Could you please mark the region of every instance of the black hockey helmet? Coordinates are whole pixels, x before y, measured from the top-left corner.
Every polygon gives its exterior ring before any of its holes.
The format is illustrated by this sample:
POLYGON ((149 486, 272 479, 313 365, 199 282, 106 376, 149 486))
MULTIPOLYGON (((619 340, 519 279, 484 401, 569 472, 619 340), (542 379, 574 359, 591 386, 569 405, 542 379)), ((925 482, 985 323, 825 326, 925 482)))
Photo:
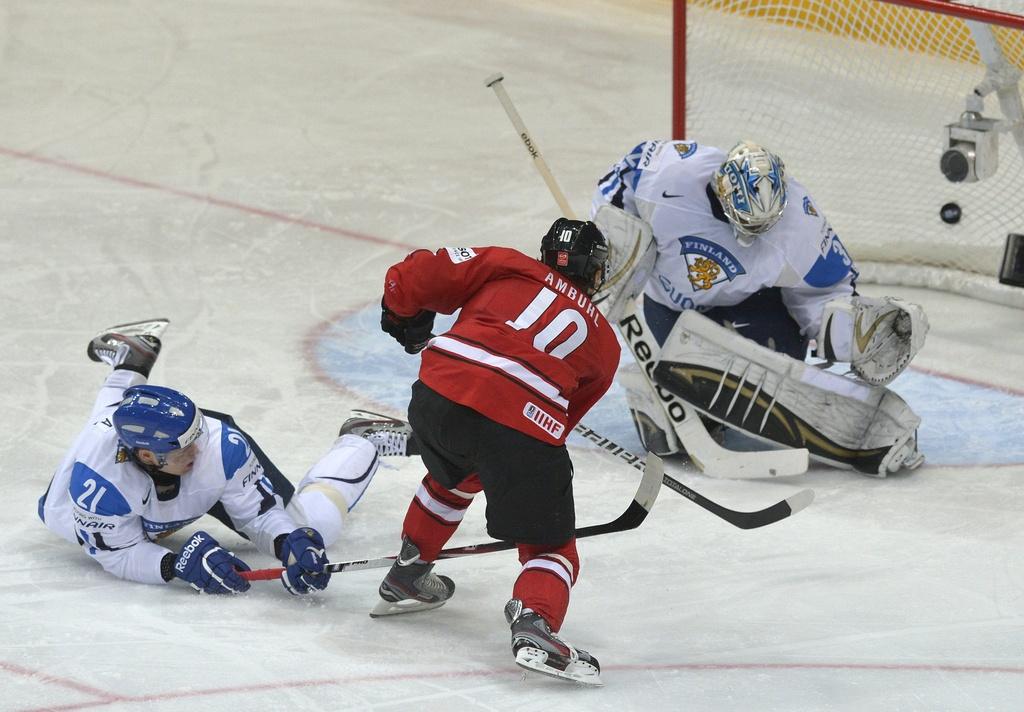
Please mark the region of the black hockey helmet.
POLYGON ((594 222, 573 220, 563 217, 556 220, 542 239, 541 248, 541 261, 570 279, 585 290, 588 295, 592 295, 602 287, 606 276, 609 251, 608 242, 594 222))

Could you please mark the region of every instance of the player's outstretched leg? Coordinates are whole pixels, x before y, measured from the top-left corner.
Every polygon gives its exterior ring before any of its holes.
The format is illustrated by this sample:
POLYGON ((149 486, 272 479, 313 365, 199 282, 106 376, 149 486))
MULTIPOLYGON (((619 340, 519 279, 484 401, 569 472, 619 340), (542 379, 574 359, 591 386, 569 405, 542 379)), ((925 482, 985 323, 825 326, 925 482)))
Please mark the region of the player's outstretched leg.
POLYGON ((558 637, 544 618, 529 608, 525 608, 521 600, 513 598, 506 605, 504 610, 506 619, 510 625, 512 651, 518 665, 527 670, 588 685, 599 686, 603 684, 600 678, 600 666, 598 660, 586 651, 575 648, 558 637))
POLYGON ((379 617, 433 609, 442 605, 454 594, 455 584, 450 578, 432 573, 434 564, 423 561, 420 557, 420 551, 409 538, 405 538, 398 557, 379 588, 381 600, 370 613, 370 617, 379 617))
POLYGON ((379 465, 379 457, 373 445, 364 439, 356 436, 343 436, 336 440, 326 454, 313 465, 300 482, 288 506, 288 510, 297 523, 314 528, 321 534, 327 546, 331 546, 340 539, 347 515, 362 498, 373 479, 379 465))
POLYGON ((419 454, 419 444, 409 424, 399 419, 363 410, 353 410, 339 431, 339 435, 351 434, 360 436, 370 441, 376 448, 380 456, 411 456, 419 454))

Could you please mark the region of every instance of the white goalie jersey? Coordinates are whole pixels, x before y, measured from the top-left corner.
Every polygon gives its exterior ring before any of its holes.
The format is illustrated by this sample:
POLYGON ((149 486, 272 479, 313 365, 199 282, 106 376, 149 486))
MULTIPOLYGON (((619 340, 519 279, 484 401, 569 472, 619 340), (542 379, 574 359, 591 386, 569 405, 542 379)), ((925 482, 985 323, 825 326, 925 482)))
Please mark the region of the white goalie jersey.
POLYGON ((780 221, 747 247, 741 246, 711 189, 712 176, 727 157, 721 150, 687 141, 647 141, 634 148, 600 180, 593 201, 593 213, 607 203, 639 217, 652 227, 658 254, 644 293, 651 299, 674 310, 696 309, 702 311, 713 307, 736 305, 763 288, 781 287, 783 302, 805 336, 814 338, 819 330, 824 305, 832 299, 853 295, 857 271, 843 244, 803 186, 790 178, 786 180, 788 203, 780 221))
MULTIPOLYGON (((923 459, 915 446, 919 419, 899 397, 882 388, 903 371, 923 344, 929 325, 921 307, 893 297, 871 298, 855 295, 856 267, 840 240, 803 185, 785 177, 786 206, 777 222, 754 238, 739 239, 712 185, 728 154, 690 141, 654 141, 639 144, 598 181, 591 213, 612 244, 612 254, 655 253, 654 262, 637 259, 632 276, 613 273, 624 286, 610 293, 616 320, 625 314, 627 342, 642 366, 636 379, 626 379, 627 399, 645 447, 661 453, 694 450, 699 443, 681 424, 698 423, 692 409, 755 437, 798 449, 816 459, 878 475, 919 466, 923 459), (708 333, 724 330, 698 313, 738 305, 765 288, 778 288, 783 304, 805 339, 816 341, 818 355, 828 361, 847 362, 863 385, 836 375, 812 386, 801 381, 819 374, 806 368, 801 354, 782 355, 739 336, 718 343, 686 329, 705 322, 708 333), (646 355, 634 348, 649 331, 642 308, 631 312, 627 302, 639 293, 641 283, 645 298, 682 314, 656 357, 645 345, 646 355), (727 381, 756 395, 738 412, 719 412, 719 397, 727 381), (756 387, 747 384, 745 370, 738 383, 723 365, 743 360, 761 375, 756 387), (710 393, 695 391, 694 368, 705 374, 718 367, 722 376, 710 393), (786 401, 769 409, 759 396, 768 385, 786 401), (664 408, 666 393, 682 402, 676 413, 692 412, 683 419, 664 408), (644 383, 657 391, 657 399, 645 392, 644 383), (750 416, 758 406, 763 408, 760 418, 750 416), (805 439, 794 433, 813 433, 805 439)), ((758 168, 757 180, 773 180, 785 174, 781 167, 758 168)), ((626 273, 630 260, 620 257, 621 271, 626 273)))

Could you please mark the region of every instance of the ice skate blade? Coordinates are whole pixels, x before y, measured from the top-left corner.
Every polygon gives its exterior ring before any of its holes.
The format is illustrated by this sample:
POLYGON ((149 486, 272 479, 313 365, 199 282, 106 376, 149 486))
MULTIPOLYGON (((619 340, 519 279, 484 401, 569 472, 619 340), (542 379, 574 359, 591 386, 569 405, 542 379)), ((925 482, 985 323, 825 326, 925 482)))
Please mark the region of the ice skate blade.
POLYGON ((111 332, 120 334, 124 336, 135 336, 146 335, 150 336, 161 337, 169 324, 169 320, 165 318, 157 318, 146 320, 116 325, 109 327, 95 336, 101 336, 111 332))
POLYGON ((526 670, 588 686, 603 686, 599 671, 590 664, 580 661, 570 663, 564 671, 550 666, 546 663, 548 656, 543 650, 526 646, 520 649, 516 655, 516 663, 526 670))
POLYGON ((442 606, 447 601, 431 602, 424 602, 413 600, 404 601, 399 603, 392 602, 381 599, 371 611, 368 615, 372 618, 384 617, 430 610, 442 606))

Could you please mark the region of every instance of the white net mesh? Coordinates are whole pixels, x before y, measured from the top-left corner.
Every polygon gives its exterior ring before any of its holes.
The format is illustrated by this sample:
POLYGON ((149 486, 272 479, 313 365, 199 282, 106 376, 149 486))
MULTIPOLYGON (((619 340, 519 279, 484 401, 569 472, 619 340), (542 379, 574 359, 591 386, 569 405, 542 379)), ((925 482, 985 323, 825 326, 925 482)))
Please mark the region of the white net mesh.
MULTIPOLYGON (((1024 231, 1024 152, 1007 132, 999 136, 999 168, 994 177, 974 183, 949 183, 939 170, 944 126, 957 120, 965 108, 965 98, 986 75, 967 24, 959 18, 867 0, 688 0, 686 67, 686 137, 726 148, 744 137, 761 143, 784 158, 788 170, 810 189, 862 269, 862 279, 948 289, 1024 308, 1024 290, 999 285, 997 277, 1007 233, 1024 231), (953 201, 962 211, 960 222, 951 225, 940 220, 940 207, 953 201)), ((1024 68, 1024 31, 995 26, 994 34, 1009 63, 1024 68)), ((1021 12, 1022 0, 978 0, 972 4, 1006 12, 1021 12)), ((984 100, 985 117, 1005 119, 994 94, 984 100)))

